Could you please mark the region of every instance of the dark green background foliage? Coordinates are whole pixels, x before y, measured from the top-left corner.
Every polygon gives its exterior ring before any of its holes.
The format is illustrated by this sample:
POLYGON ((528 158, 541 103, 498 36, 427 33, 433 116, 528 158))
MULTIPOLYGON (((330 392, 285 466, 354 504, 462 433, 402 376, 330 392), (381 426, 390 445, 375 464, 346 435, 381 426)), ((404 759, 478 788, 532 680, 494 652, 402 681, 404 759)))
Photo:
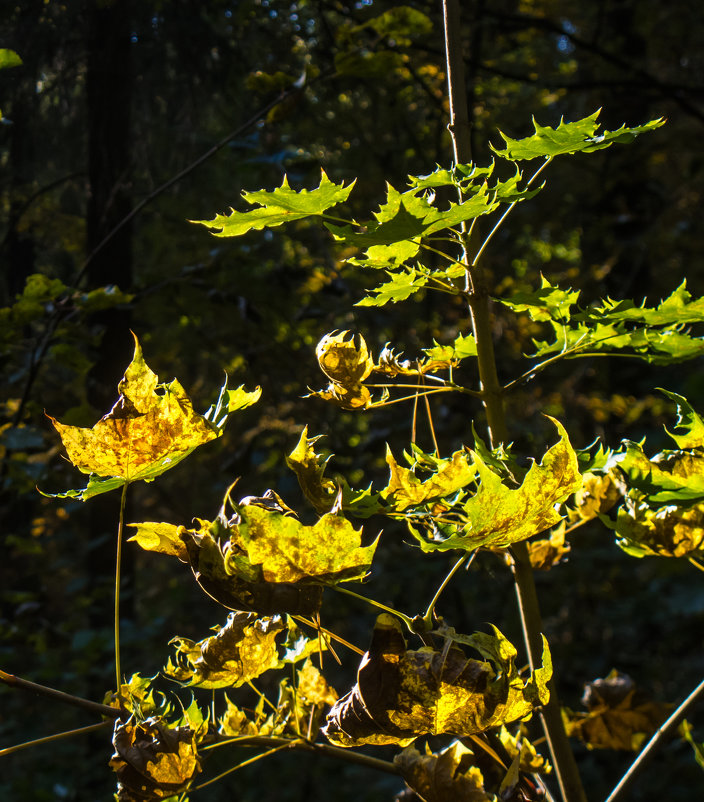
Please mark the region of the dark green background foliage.
MULTIPOLYGON (((363 219, 382 199, 385 180, 401 189, 408 174, 425 174, 451 159, 439 2, 407 2, 425 16, 414 26, 392 30, 364 24, 397 4, 388 1, 168 0, 53 2, 26 0, 4 7, 0 44, 19 52, 24 65, 0 72, 2 228, 0 232, 0 447, 1 467, 0 666, 9 672, 98 701, 113 683, 111 612, 117 500, 61 503, 37 494, 77 486, 43 410, 66 422, 89 427, 111 407, 137 332, 148 362, 164 381, 176 375, 202 411, 213 401, 226 369, 233 385, 263 386, 262 401, 233 420, 224 437, 154 484, 133 488, 127 519, 181 522, 216 516, 224 490, 237 475, 242 496, 275 488, 292 507, 306 509, 285 460, 305 423, 336 456, 331 466, 358 487, 385 475, 384 442, 400 453, 410 436, 410 417, 392 409, 352 414, 301 396, 324 383, 313 357, 317 339, 333 329, 362 330, 375 355, 388 340, 410 357, 469 328, 463 304, 421 293, 407 304, 380 309, 352 307, 372 281, 347 265, 321 227, 305 221, 261 235, 217 240, 187 219, 207 219, 239 203, 240 190, 278 187, 285 171, 294 188, 317 186, 321 165, 335 182, 358 179, 346 211, 363 219), (305 73, 305 85, 246 129, 242 124, 305 73), (164 192, 156 191, 234 130, 226 145, 164 192), (126 225, 114 228, 145 199, 150 199, 126 225)), ((534 289, 541 273, 582 290, 582 301, 602 296, 657 301, 686 279, 693 296, 704 291, 700 213, 704 185, 703 22, 697 5, 684 0, 576 2, 470 0, 462 4, 474 161, 485 164, 498 127, 515 138, 531 132, 531 113, 542 125, 582 118, 600 106, 606 129, 666 116, 667 127, 632 144, 551 167, 547 188, 500 231, 485 259, 498 291, 534 289)), ((700 575, 687 562, 629 558, 614 547, 608 530, 597 525, 576 537, 569 563, 537 579, 564 703, 577 709, 582 685, 616 666, 662 701, 678 702, 701 677, 704 663, 696 634, 704 623, 700 575)), ((509 401, 511 435, 519 452, 540 453, 553 433, 539 412, 561 418, 577 448, 600 436, 613 447, 625 436, 663 445, 662 424, 674 422, 674 407, 652 389, 656 384, 681 393, 701 412, 704 406, 700 364, 655 371, 629 361, 594 359, 548 370, 509 401)), ((163 666, 172 635, 202 639, 224 616, 171 561, 127 547, 123 595, 123 668, 151 676, 163 666)), ((21 800, 108 799, 113 789, 107 736, 93 736, 20 753, 0 776, 0 797, 21 800)), ((276 756, 277 770, 253 767, 208 790, 208 799, 328 799, 333 776, 336 798, 389 799, 401 782, 309 759, 276 756)), ((511 580, 500 560, 486 554, 448 590, 441 611, 469 632, 491 620, 520 644, 511 580)), ((389 528, 376 562, 368 594, 413 614, 424 606, 451 563, 445 554, 409 560, 404 531, 389 528)), ((0 687, 0 747, 92 722, 87 714, 0 687)), ((633 799, 687 800, 701 778, 686 745, 673 743, 634 792, 633 799)), ((443 453, 471 440, 470 422, 483 426, 479 404, 456 398, 432 407, 443 453)), ((502 379, 521 373, 520 359, 535 332, 504 312, 494 325, 502 379)), ((364 646, 374 615, 347 598, 326 599, 325 623, 364 646)), ((602 798, 629 763, 622 753, 580 753, 590 798, 602 798)), ((431 450, 429 431, 419 427, 420 446, 431 450)))

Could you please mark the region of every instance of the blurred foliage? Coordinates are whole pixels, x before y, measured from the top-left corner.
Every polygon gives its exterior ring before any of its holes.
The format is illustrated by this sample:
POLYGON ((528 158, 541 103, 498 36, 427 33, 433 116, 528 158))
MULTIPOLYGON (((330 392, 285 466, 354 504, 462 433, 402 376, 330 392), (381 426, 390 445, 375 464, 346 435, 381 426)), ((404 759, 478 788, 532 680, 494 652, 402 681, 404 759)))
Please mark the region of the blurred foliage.
MULTIPOLYGON (((0 665, 16 674, 97 700, 111 683, 115 500, 91 510, 76 500, 60 506, 34 490, 60 491, 73 482, 44 409, 68 425, 90 428, 117 397, 101 398, 103 385, 115 391, 135 330, 158 375, 179 377, 202 412, 227 373, 234 385, 262 386, 262 400, 205 448, 195 471, 183 466, 131 496, 130 520, 165 520, 189 527, 194 510, 215 510, 235 476, 243 495, 259 496, 271 486, 294 506, 303 499, 286 461, 306 422, 336 456, 331 466, 359 488, 387 476, 384 442, 399 454, 409 439, 410 421, 389 408, 354 415, 302 396, 321 382, 314 347, 326 331, 362 330, 374 354, 390 341, 413 360, 434 343, 450 346, 469 330, 461 298, 445 303, 423 290, 394 312, 353 305, 372 284, 316 225, 305 220, 262 236, 220 240, 185 222, 226 212, 245 187, 279 188, 284 170, 294 188, 318 186, 320 165, 335 182, 358 180, 345 213, 356 216, 381 204, 386 179, 396 188, 450 160, 442 30, 437 2, 414 0, 403 14, 388 0, 345 3, 329 0, 157 1, 73 4, 25 0, 8 8, 0 23, 1 40, 19 57, 0 72, 0 192, 3 225, 0 231, 0 449, 1 469, 0 665), (126 247, 111 274, 96 269, 117 238, 91 256, 98 243, 88 215, 92 203, 106 220, 114 219, 118 198, 127 198, 126 212, 149 200, 120 232, 126 247), (127 127, 118 144, 100 139, 91 87, 122 80, 116 111, 127 127), (111 53, 121 37, 118 76, 105 76, 96 66, 96 52, 111 53), (157 190, 234 131, 227 144, 164 192, 157 190), (98 187, 121 149, 129 155, 103 196, 98 187), (241 125, 285 88, 293 92, 245 130, 241 125)), ((700 149, 704 64, 701 16, 690 2, 559 2, 552 0, 471 1, 462 3, 474 159, 487 163, 486 141, 502 146, 497 128, 516 138, 531 133, 530 114, 546 125, 583 117, 599 106, 607 129, 666 116, 668 128, 630 146, 571 160, 556 171, 525 213, 519 206, 484 258, 498 293, 536 292, 542 271, 556 285, 578 289, 585 304, 601 297, 644 299, 653 308, 686 280, 694 297, 702 295, 700 206, 704 180, 700 149)), ((568 562, 538 577, 546 627, 566 703, 575 708, 583 684, 617 666, 659 699, 676 700, 701 678, 704 661, 690 634, 703 624, 704 604, 698 573, 683 561, 629 558, 613 546, 611 534, 596 520, 572 537, 568 562)), ((673 400, 653 392, 653 370, 632 360, 592 359, 546 369, 540 382, 525 381, 508 400, 516 453, 542 453, 552 434, 542 412, 566 421, 575 447, 586 447, 597 433, 612 447, 623 437, 665 447, 674 409, 673 400)), ((151 674, 161 669, 167 641, 175 633, 198 642, 220 609, 194 592, 172 561, 128 549, 123 595, 123 662, 151 674)), ((94 735, 16 754, 0 782, 5 799, 43 800, 109 798, 113 778, 95 754, 109 754, 108 736, 94 735)), ((312 759, 304 782, 298 756, 280 756, 271 786, 255 766, 212 788, 210 798, 297 800, 326 797, 332 777, 341 800, 360 770, 312 759)), ((490 619, 518 643, 510 578, 499 560, 485 554, 442 601, 454 618, 472 627, 490 619), (492 593, 478 579, 480 570, 493 578, 492 593)), ((88 723, 84 714, 0 686, 0 739, 3 746, 88 723)), ((451 565, 446 554, 429 557, 424 575, 411 574, 401 550, 405 531, 391 527, 372 578, 393 565, 376 597, 405 609, 432 592, 451 565)), ((687 799, 699 776, 685 745, 672 744, 632 799, 687 799)), ((540 323, 503 309, 494 324, 502 377, 517 376, 516 363, 542 333, 540 323)), ((477 403, 452 397, 432 405, 441 454, 452 453, 484 419, 477 403)), ((603 797, 624 769, 623 756, 598 751, 579 755, 591 793, 603 797)), ((700 370, 659 369, 656 382, 704 409, 700 370)), ((373 616, 336 596, 327 615, 341 619, 340 634, 363 643, 373 616)), ((388 799, 400 786, 394 778, 363 775, 367 799, 388 799)), ((430 451, 432 438, 419 413, 418 442, 430 451)))

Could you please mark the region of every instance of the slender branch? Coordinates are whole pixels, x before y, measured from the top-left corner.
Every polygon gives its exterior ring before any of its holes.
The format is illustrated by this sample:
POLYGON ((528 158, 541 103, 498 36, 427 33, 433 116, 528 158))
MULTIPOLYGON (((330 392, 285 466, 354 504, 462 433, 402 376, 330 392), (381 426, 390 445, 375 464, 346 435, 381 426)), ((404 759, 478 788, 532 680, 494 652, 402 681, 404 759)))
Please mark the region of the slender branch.
POLYGON ((364 654, 363 650, 329 630, 304 617, 296 615, 291 615, 292 618, 297 621, 312 627, 327 637, 339 643, 354 652, 360 655, 364 654))
POLYGON ((121 570, 121 560, 124 524, 124 516, 126 504, 126 495, 129 482, 125 482, 121 496, 117 540, 116 557, 115 580, 114 603, 114 640, 115 656, 116 690, 119 692, 122 682, 120 658, 120 592, 121 570))
POLYGON ((14 753, 30 747, 41 745, 62 739, 72 737, 76 735, 86 734, 112 725, 113 721, 103 721, 98 723, 79 728, 24 742, 13 746, 0 749, 0 757, 14 753))
POLYGON ((411 632, 413 632, 413 623, 411 618, 400 612, 375 600, 356 593, 338 585, 332 585, 331 587, 336 591, 349 595, 380 609, 398 618, 403 621, 411 632))
POLYGON ((43 696, 113 719, 120 717, 121 711, 117 708, 95 702, 27 680, 4 671, 0 668, 0 681, 10 686, 30 691, 36 694, 43 696))
POLYGON ((396 765, 388 761, 373 757, 345 748, 338 747, 328 744, 314 743, 301 739, 292 740, 287 738, 263 736, 245 736, 229 739, 228 743, 235 743, 240 746, 283 746, 294 750, 312 752, 331 758, 353 763, 397 776, 401 773, 396 765))
MULTIPOLYGON (((503 402, 503 389, 498 379, 490 316, 488 281, 486 275, 476 264, 479 257, 491 238, 493 232, 486 239, 477 255, 472 260, 465 249, 469 308, 477 347, 478 367, 491 442, 493 446, 509 441, 503 402)), ((550 699, 542 714, 543 725, 564 802, 587 802, 575 761, 562 722, 554 679, 550 686, 550 699)), ((514 547, 514 577, 524 636, 530 663, 533 669, 540 667, 542 652, 542 624, 533 574, 526 544, 521 542, 514 547)), ((453 77, 451 65, 461 54, 461 37, 458 0, 442 0, 445 11, 445 37, 448 66, 448 85, 451 98, 449 107, 462 116, 457 110, 462 104, 466 104, 466 88, 453 77)), ((455 154, 467 148, 467 144, 459 140, 451 126, 455 154)), ((540 170, 530 180, 535 180, 540 170)))
POLYGON ((211 784, 236 771, 262 759, 274 753, 290 747, 291 744, 285 743, 274 747, 260 754, 242 762, 228 769, 207 781, 194 787, 194 790, 199 790, 211 784))
POLYGON ((616 802, 623 797, 625 793, 631 786, 636 777, 652 759, 656 751, 684 718, 688 709, 704 694, 704 679, 687 697, 663 724, 659 727, 608 797, 606 802, 616 802))
POLYGON ((463 554, 457 561, 443 580, 433 598, 429 604, 427 609, 423 617, 425 624, 430 628, 432 625, 432 618, 436 604, 440 596, 451 580, 454 575, 469 556, 467 567, 469 567, 477 554, 477 550, 471 552, 471 556, 467 553, 463 554))
MULTIPOLYGON (((484 251, 495 234, 504 222, 507 217, 519 202, 514 200, 509 206, 490 232, 485 239, 474 258, 471 266, 475 266, 484 251)), ((548 165, 554 157, 548 156, 540 167, 528 181, 525 188, 527 189, 538 176, 548 165)))

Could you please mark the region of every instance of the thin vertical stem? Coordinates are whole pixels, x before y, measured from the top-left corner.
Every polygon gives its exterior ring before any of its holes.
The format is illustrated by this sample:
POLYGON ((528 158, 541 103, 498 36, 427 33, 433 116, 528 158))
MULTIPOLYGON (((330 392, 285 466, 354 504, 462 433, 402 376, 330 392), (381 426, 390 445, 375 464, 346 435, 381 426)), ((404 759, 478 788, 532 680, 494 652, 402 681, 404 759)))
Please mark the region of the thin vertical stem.
POLYGON ((119 693, 122 681, 121 676, 120 643, 120 595, 121 573, 121 561, 124 521, 124 516, 126 505, 126 498, 129 482, 124 483, 121 498, 117 539, 115 581, 114 604, 114 637, 115 659, 116 685, 116 691, 119 693))
MULTIPOLYGON (((468 301, 474 335, 476 340, 480 382, 491 442, 493 446, 509 441, 503 402, 503 390, 498 378, 490 315, 488 279, 484 271, 476 265, 465 247, 464 257, 467 274, 468 301)), ((450 129, 456 160, 465 160, 469 153, 470 142, 462 59, 462 48, 458 0, 443 0, 448 79, 451 115, 450 129)), ((562 796, 564 802, 587 802, 574 757, 565 733, 553 680, 549 702, 542 712, 542 721, 562 796)), ((525 642, 532 670, 540 666, 542 654, 542 625, 532 569, 525 543, 518 543, 513 549, 514 564, 513 570, 525 642)))

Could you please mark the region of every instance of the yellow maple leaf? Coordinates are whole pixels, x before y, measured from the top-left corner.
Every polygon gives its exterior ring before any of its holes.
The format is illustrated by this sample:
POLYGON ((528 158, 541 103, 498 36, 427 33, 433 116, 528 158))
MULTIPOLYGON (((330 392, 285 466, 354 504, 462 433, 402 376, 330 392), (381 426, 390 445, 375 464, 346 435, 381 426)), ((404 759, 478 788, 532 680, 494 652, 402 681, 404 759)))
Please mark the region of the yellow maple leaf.
MULTIPOLYGON (((174 379, 170 384, 158 384, 158 378, 144 361, 140 345, 136 337, 134 356, 118 386, 120 395, 112 410, 90 429, 66 425, 48 416, 60 435, 72 465, 92 476, 87 489, 56 495, 80 497, 83 501, 92 496, 138 480, 150 481, 177 464, 199 446, 219 436, 222 428, 194 411, 192 403, 180 383, 174 379)), ((229 409, 241 408, 257 400, 260 392, 244 393, 241 389, 227 392, 229 409)))

